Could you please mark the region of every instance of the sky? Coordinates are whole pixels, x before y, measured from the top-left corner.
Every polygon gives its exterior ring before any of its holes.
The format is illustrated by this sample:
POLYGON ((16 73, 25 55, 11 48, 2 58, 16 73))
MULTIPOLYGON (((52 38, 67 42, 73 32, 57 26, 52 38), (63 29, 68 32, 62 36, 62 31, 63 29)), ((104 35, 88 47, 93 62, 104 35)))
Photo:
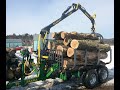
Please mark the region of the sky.
MULTIPOLYGON (((9 35, 14 33, 18 35, 19 34, 23 34, 27 33, 32 34, 39 34, 41 30, 41 29, 50 24, 54 21, 61 17, 62 14, 64 10, 66 10, 68 6, 72 5, 72 3, 80 3, 87 11, 90 15, 93 15, 95 12, 96 16, 95 20, 96 24, 95 26, 96 28, 96 32, 102 34, 104 38, 114 38, 114 0, 6 0, 6 35, 9 35)), ((50 32, 57 32, 64 31, 68 32, 75 31, 85 33, 91 33, 91 25, 92 27, 91 21, 81 12, 83 11, 78 10, 78 11, 74 13, 59 23, 55 26, 51 28, 50 32)))

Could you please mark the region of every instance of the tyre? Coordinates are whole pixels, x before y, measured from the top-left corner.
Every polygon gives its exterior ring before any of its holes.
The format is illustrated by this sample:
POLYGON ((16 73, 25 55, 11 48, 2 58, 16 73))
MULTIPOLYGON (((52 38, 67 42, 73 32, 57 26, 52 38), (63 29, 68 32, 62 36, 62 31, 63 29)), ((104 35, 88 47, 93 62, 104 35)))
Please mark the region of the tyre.
POLYGON ((83 84, 86 88, 91 89, 97 86, 98 80, 98 76, 97 72, 93 69, 88 71, 87 72, 83 81, 83 84))
POLYGON ((98 68, 98 79, 99 83, 105 83, 108 79, 109 74, 108 69, 106 66, 102 66, 98 68))

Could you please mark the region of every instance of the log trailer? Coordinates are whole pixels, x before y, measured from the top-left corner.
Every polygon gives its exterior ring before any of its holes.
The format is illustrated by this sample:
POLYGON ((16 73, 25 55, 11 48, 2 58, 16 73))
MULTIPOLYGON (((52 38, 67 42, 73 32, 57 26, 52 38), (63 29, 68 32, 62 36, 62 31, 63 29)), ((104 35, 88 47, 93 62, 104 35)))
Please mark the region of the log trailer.
MULTIPOLYGON (((99 84, 101 84, 107 81, 109 73, 107 67, 104 65, 111 63, 112 57, 111 58, 112 54, 111 49, 110 50, 110 61, 106 63, 100 61, 99 56, 95 63, 91 64, 90 65, 87 61, 87 48, 85 51, 85 59, 84 63, 78 66, 76 65, 76 61, 77 57, 75 52, 74 57, 74 67, 68 69, 64 69, 63 66, 63 55, 55 55, 55 53, 61 53, 61 51, 47 49, 48 39, 48 34, 50 33, 50 29, 61 21, 65 19, 65 18, 69 16, 78 10, 81 10, 90 20, 92 24, 92 28, 91 29, 93 34, 95 34, 98 38, 99 36, 101 41, 103 40, 103 36, 100 34, 95 32, 95 22, 94 17, 89 14, 86 10, 84 10, 86 9, 79 4, 77 4, 74 3, 70 6, 63 12, 61 17, 49 25, 43 28, 40 32, 38 40, 38 57, 37 64, 34 64, 32 59, 29 59, 29 62, 32 70, 29 74, 25 72, 25 64, 26 62, 25 55, 23 55, 22 66, 21 65, 22 71, 22 77, 20 77, 20 80, 14 81, 10 81, 6 84, 7 88, 11 88, 13 86, 20 86, 18 85, 24 86, 31 82, 42 80, 45 80, 49 78, 55 78, 57 77, 62 79, 63 80, 67 80, 73 77, 79 78, 80 82, 87 88, 93 88, 97 86, 99 84), (36 74, 36 77, 32 78, 27 78, 24 76, 29 75, 33 73, 36 74), (80 67, 79 69, 75 69, 76 67, 80 67), (70 10, 71 9, 73 10, 70 10), (35 72, 37 73, 34 73, 35 72)), ((98 50, 98 55, 100 51, 101 50, 98 50)), ((76 50, 75 51, 76 53, 76 50)))

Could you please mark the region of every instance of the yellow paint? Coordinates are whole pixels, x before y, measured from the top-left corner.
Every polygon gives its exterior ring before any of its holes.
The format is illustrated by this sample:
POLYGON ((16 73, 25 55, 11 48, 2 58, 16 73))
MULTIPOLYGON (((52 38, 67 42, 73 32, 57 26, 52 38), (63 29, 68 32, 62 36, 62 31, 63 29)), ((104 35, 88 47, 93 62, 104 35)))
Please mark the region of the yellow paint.
POLYGON ((37 63, 40 64, 40 49, 41 51, 40 46, 40 41, 41 35, 39 33, 38 42, 38 58, 37 63))
POLYGON ((92 17, 93 18, 95 19, 96 18, 96 14, 93 14, 92 17))
POLYGON ((41 58, 48 59, 48 56, 41 56, 43 57, 41 58))
POLYGON ((37 81, 37 78, 29 80, 26 80, 27 83, 29 83, 37 81))

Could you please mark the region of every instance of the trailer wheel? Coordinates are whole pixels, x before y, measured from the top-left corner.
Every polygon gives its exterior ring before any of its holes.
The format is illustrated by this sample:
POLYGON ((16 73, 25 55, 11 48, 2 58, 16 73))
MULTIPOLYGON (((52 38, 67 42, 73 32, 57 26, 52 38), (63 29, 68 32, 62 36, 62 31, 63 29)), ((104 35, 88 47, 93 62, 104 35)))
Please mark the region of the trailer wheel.
POLYGON ((98 70, 98 79, 100 83, 105 83, 108 79, 108 74, 109 76, 108 69, 106 66, 101 66, 98 70))
POLYGON ((96 87, 96 86, 98 82, 98 76, 97 72, 93 69, 91 70, 90 70, 86 73, 83 83, 85 87, 91 89, 95 87, 96 87))

